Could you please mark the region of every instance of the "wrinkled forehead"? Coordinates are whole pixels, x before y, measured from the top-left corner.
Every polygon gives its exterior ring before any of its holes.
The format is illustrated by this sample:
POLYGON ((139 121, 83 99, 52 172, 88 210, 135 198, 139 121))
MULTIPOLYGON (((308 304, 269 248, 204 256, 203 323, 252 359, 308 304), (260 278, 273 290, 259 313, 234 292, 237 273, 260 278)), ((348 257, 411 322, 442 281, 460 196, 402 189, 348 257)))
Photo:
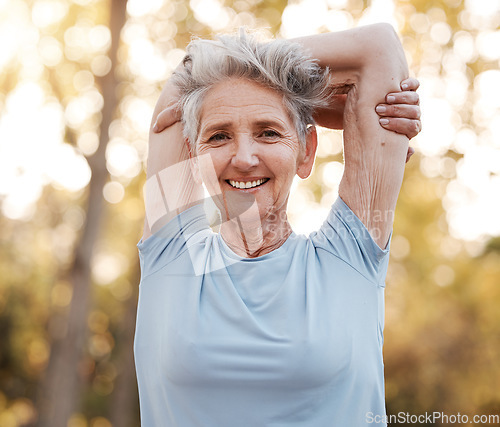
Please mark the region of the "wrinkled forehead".
POLYGON ((208 90, 203 99, 199 113, 200 127, 200 132, 208 125, 221 121, 230 121, 243 124, 251 120, 260 122, 271 121, 277 121, 282 126, 294 131, 293 122, 282 93, 249 80, 231 78, 218 83, 208 90))

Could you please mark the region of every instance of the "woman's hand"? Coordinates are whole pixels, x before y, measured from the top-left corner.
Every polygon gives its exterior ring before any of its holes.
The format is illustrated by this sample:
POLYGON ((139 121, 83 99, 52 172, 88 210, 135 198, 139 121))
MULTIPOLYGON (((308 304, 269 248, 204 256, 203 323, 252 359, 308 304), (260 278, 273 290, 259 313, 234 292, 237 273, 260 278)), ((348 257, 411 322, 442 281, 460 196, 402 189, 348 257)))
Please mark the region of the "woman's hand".
POLYGON ((390 93, 386 95, 386 104, 380 104, 376 106, 376 113, 381 116, 380 123, 386 129, 405 135, 410 139, 416 136, 421 131, 419 96, 416 92, 419 86, 419 81, 414 78, 409 78, 401 82, 401 86, 402 92, 390 93))
POLYGON ((178 107, 177 102, 168 106, 159 113, 153 126, 153 132, 157 133, 161 132, 168 127, 180 121, 181 119, 181 112, 178 107))
MULTIPOLYGON (((400 85, 403 92, 390 93, 386 95, 386 104, 380 104, 376 106, 376 112, 381 117, 379 121, 384 128, 391 131, 405 135, 410 139, 416 136, 422 129, 420 118, 421 113, 419 105, 419 96, 416 92, 419 86, 419 81, 413 77, 403 80, 400 85)), ((409 146, 407 154, 406 163, 410 158, 415 152, 413 148, 409 146)))
POLYGON ((185 69, 184 61, 180 61, 182 62, 177 66, 172 75, 166 82, 156 106, 153 115, 154 123, 151 128, 154 133, 159 133, 178 122, 181 120, 181 112, 178 108, 178 103, 180 96, 178 89, 174 82, 174 75, 178 73, 183 73, 185 69))

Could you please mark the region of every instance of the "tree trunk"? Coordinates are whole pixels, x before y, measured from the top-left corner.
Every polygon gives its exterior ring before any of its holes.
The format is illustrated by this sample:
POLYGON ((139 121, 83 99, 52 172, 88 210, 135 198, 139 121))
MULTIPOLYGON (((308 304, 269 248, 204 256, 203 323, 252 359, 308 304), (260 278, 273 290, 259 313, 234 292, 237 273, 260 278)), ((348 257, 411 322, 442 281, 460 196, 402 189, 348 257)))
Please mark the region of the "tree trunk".
POLYGON ((120 34, 126 20, 126 0, 111 0, 110 27, 112 41, 110 55, 112 66, 110 72, 100 81, 104 101, 100 131, 99 149, 88 160, 92 175, 88 191, 86 219, 81 236, 75 247, 74 260, 68 274, 73 290, 72 300, 67 318, 66 332, 61 336, 53 337, 49 363, 41 386, 38 402, 39 414, 38 427, 66 427, 68 420, 77 408, 81 390, 81 384, 78 372, 79 363, 85 347, 87 331, 87 318, 90 298, 91 282, 90 274, 92 253, 97 240, 100 227, 100 220, 103 215, 103 204, 102 191, 108 177, 106 166, 105 152, 109 137, 108 131, 117 105, 115 68, 117 60, 117 52, 120 40, 120 34))
POLYGON ((118 374, 115 382, 110 411, 110 419, 112 426, 121 427, 130 427, 139 425, 138 412, 138 396, 133 351, 138 294, 138 284, 140 280, 140 271, 138 262, 136 262, 132 277, 133 289, 134 290, 127 303, 126 309, 117 340, 119 344, 116 366, 118 374))

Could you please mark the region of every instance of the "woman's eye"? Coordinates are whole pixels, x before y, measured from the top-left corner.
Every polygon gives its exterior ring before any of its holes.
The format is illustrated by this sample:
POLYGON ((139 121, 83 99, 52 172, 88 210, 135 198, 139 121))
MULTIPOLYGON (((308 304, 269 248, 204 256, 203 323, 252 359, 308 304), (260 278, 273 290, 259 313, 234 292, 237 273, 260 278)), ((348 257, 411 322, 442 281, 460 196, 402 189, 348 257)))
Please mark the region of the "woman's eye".
POLYGON ((280 136, 279 133, 273 130, 264 130, 261 135, 266 138, 276 138, 280 136))
POLYGON ((209 141, 218 142, 224 141, 225 140, 229 138, 226 134, 221 133, 217 133, 209 138, 209 141))

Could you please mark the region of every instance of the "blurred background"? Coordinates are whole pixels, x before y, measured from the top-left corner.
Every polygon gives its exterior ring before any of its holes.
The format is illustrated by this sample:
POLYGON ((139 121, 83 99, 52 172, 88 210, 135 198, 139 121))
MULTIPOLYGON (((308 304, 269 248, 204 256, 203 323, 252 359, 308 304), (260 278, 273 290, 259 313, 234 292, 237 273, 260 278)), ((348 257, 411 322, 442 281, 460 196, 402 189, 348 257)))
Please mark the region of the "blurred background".
MULTIPOLYGON (((0 426, 134 427, 139 425, 138 397, 132 351, 139 278, 136 244, 142 232, 144 171, 151 114, 163 84, 182 57, 192 35, 207 37, 243 26, 265 29, 269 36, 290 37, 344 29, 375 22, 392 22, 402 40, 412 75, 419 79, 424 131, 411 142, 417 151, 407 166, 396 215, 386 293, 385 362, 388 414, 438 412, 447 414, 500 415, 500 0, 193 0, 0 0, 0 426)), ((320 225, 335 197, 343 170, 341 132, 321 131, 319 152, 313 176, 295 184, 289 210, 296 232, 308 233, 320 225)))

